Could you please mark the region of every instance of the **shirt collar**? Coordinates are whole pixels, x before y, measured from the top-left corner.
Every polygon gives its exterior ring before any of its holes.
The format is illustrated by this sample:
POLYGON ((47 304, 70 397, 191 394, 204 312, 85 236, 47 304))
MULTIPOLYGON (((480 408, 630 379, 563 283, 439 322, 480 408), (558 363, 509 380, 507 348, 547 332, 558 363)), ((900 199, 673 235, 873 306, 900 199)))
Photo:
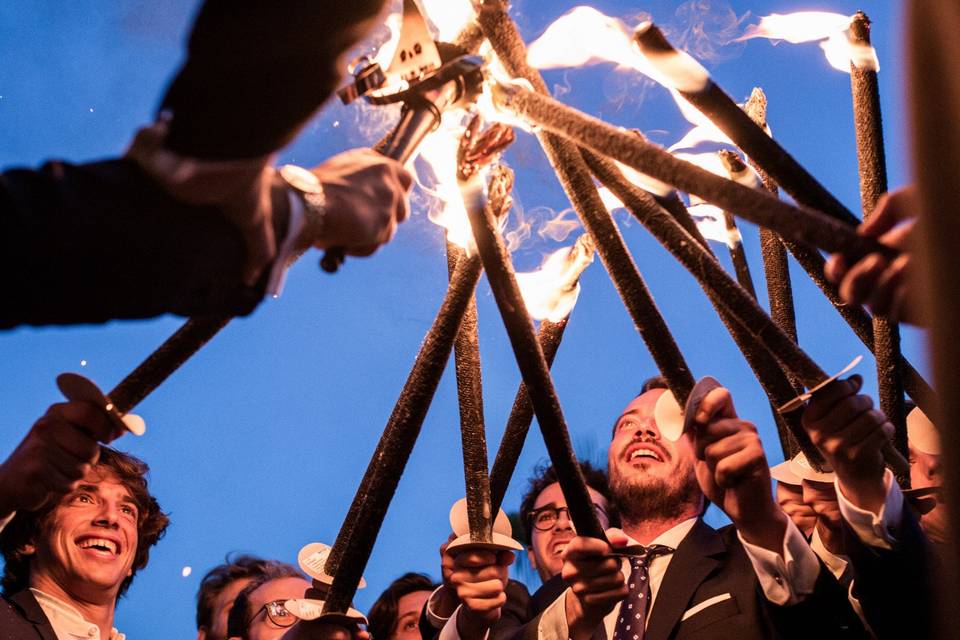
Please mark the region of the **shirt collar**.
MULTIPOLYGON (((650 544, 655 544, 667 546, 675 550, 690 532, 697 521, 699 517, 693 517, 679 523, 656 537, 650 544)), ((629 544, 634 545, 639 544, 639 542, 628 536, 629 544)))
MULTIPOLYGON (((80 612, 73 606, 57 598, 38 589, 30 588, 39 605, 49 620, 59 640, 69 640, 73 638, 99 638, 99 628, 94 624, 86 620, 80 612)), ((125 635, 119 632, 116 628, 112 628, 109 640, 125 640, 125 635)))

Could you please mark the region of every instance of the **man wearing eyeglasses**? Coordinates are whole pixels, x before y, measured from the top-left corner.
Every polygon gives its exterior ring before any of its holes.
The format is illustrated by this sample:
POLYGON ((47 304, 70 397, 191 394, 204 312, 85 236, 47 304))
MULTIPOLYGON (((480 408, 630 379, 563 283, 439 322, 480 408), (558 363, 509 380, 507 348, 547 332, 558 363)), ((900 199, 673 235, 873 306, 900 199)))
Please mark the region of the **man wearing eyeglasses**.
POLYGON ((287 610, 284 603, 288 600, 303 598, 305 592, 311 588, 311 583, 293 566, 281 563, 277 563, 248 584, 237 596, 229 615, 227 630, 229 638, 245 640, 271 640, 281 638, 298 619, 287 610))

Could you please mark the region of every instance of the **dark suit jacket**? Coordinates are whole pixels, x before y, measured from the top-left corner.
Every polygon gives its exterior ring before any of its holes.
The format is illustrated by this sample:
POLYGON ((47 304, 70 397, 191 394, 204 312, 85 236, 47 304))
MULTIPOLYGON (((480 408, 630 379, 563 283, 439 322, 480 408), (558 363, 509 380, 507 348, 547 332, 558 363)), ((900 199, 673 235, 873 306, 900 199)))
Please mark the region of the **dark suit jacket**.
MULTIPOLYGON (((171 312, 182 316, 250 314, 264 294, 266 275, 257 286, 247 287, 241 280, 246 251, 241 231, 215 208, 183 205, 169 197, 131 161, 113 160, 77 165, 54 161, 37 170, 15 169, 0 174, 0 272, 3 278, 4 304, 0 306, 0 328, 31 325, 104 322, 111 319, 144 318, 171 312)), ((339 78, 336 59, 351 43, 357 24, 377 13, 384 0, 291 0, 281 3, 207 0, 198 14, 189 43, 189 55, 163 98, 163 109, 173 114, 167 145, 184 156, 215 159, 249 158, 265 155, 286 145, 330 94, 339 78)), ((286 210, 285 189, 277 180, 273 190, 274 204, 286 210)), ((274 235, 282 241, 286 223, 280 220, 274 235)))
POLYGON ((898 545, 889 550, 865 545, 844 520, 843 540, 853 571, 853 592, 861 604, 865 618, 878 638, 935 638, 935 623, 937 616, 934 585, 938 583, 939 553, 923 532, 915 513, 905 503, 900 524, 897 530, 898 545))
POLYGON ((53 629, 49 621, 33 595, 28 589, 10 596, 4 595, 0 600, 0 640, 57 640, 53 629))
MULTIPOLYGON (((744 640, 772 638, 861 638, 865 635, 859 621, 850 607, 844 591, 822 566, 814 592, 800 604, 788 608, 770 604, 763 594, 753 568, 732 526, 717 531, 699 520, 674 553, 658 592, 645 635, 645 640, 690 639, 729 639, 744 640), (685 612, 700 603, 725 594, 731 596, 702 609, 685 620, 681 620, 685 612)), ((540 614, 513 635, 528 640, 536 640, 540 614)), ((556 592, 560 585, 551 581, 543 586, 556 592)), ((532 601, 541 602, 546 599, 534 594, 532 601)), ((606 636, 602 628, 598 632, 606 636)))

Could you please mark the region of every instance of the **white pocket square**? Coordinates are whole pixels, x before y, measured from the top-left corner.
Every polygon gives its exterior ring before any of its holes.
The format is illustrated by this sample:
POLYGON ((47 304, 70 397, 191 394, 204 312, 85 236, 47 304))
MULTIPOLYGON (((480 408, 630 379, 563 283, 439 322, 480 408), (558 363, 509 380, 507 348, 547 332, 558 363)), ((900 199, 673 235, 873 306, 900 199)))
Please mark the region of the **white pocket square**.
POLYGON ((682 616, 681 621, 684 621, 703 610, 711 606, 730 599, 732 598, 732 594, 728 592, 707 599, 697 604, 686 611, 682 616))

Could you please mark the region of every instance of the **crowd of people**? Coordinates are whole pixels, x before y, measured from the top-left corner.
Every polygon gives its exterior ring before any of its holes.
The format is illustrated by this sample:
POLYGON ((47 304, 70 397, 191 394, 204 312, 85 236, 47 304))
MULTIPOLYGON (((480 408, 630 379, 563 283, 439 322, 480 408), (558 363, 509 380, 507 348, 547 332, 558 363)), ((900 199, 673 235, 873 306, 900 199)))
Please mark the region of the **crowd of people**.
MULTIPOLYGON (((654 408, 669 391, 662 378, 649 378, 614 418, 605 471, 580 463, 605 538, 578 536, 555 469, 537 469, 518 508, 524 530, 498 534, 523 537, 526 559, 543 583, 533 592, 508 576, 516 555, 510 545, 456 544, 441 531, 439 566, 439 584, 423 573, 405 573, 386 588, 364 618, 310 621, 294 603, 322 599, 328 585, 279 560, 238 555, 206 573, 197 595, 196 628, 199 639, 331 638, 423 640, 642 640, 646 638, 929 637, 934 633, 937 574, 949 535, 940 496, 941 466, 936 427, 915 408, 910 417, 911 487, 903 489, 883 461, 893 427, 862 390, 856 374, 817 391, 803 409, 803 425, 826 464, 817 469, 801 455, 771 469, 754 424, 738 415, 728 389, 712 389, 688 417, 693 425, 675 440, 663 433, 654 408), (716 530, 703 520, 710 504, 724 512, 732 524, 716 530)), ((291 139, 337 84, 343 54, 379 19, 382 1, 331 4, 325 12, 300 2, 281 13, 263 5, 208 0, 197 17, 187 60, 166 93, 157 121, 139 132, 125 158, 86 165, 52 163, 37 171, 7 171, 0 181, 0 255, 9 288, 1 325, 65 323, 146 317, 169 312, 191 315, 248 313, 280 279, 293 254, 307 245, 369 256, 406 217, 410 175, 400 164, 370 151, 346 151, 293 180, 272 168, 274 153, 291 139)), ((170 522, 148 489, 146 463, 107 445, 125 432, 117 416, 88 402, 73 401, 51 406, 0 467, 0 550, 4 559, 0 613, 0 638, 123 639, 113 625, 116 606, 170 522)), ((875 253, 849 265, 842 255, 831 257, 826 271, 847 301, 905 321, 924 323, 910 244, 917 203, 909 189, 886 199, 862 231, 902 251, 895 260, 875 253)))

